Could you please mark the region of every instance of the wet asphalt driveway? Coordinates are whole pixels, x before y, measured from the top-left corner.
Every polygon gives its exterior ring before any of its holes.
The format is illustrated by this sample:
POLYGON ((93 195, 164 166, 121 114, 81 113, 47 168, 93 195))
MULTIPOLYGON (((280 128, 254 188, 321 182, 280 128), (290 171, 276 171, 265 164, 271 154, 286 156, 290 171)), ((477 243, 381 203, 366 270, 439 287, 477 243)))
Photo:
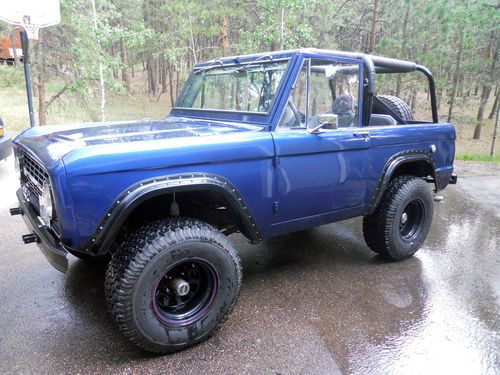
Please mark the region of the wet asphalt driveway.
POLYGON ((368 250, 362 238, 360 218, 272 239, 256 246, 249 245, 240 235, 230 236, 240 252, 244 268, 244 283, 237 307, 229 319, 211 340, 188 350, 169 356, 152 356, 137 349, 123 338, 105 308, 103 288, 104 269, 73 258, 66 276, 53 269, 34 245, 23 245, 20 237, 27 232, 21 218, 8 216, 8 208, 14 206, 15 178, 10 160, 0 166, 0 373, 192 373, 311 374, 334 373, 379 374, 492 374, 500 372, 500 199, 494 190, 489 199, 470 195, 480 176, 500 191, 500 168, 485 168, 483 175, 474 177, 477 170, 469 165, 459 165, 458 172, 463 174, 463 186, 451 186, 445 192, 445 201, 437 205, 432 230, 424 246, 413 259, 394 263, 383 261, 368 250))

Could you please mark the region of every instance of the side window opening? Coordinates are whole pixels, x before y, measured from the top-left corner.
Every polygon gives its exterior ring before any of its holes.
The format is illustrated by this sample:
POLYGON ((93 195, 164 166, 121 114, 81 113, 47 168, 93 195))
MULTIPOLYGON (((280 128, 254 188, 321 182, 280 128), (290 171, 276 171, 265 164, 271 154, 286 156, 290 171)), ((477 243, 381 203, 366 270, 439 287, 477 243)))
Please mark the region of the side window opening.
POLYGON ((306 118, 307 86, 307 68, 305 63, 300 72, 288 101, 286 105, 278 126, 278 129, 295 129, 306 128, 306 118))
POLYGON ((325 125, 322 129, 329 130, 344 127, 360 127, 359 111, 360 77, 360 64, 311 59, 308 65, 306 60, 302 68, 278 126, 278 130, 311 127, 317 127, 325 114, 336 119, 336 124, 325 125), (306 83, 309 72, 309 85, 306 83))
POLYGON ((373 103, 371 125, 383 125, 385 124, 372 121, 383 116, 388 117, 392 117, 395 125, 400 125, 416 123, 425 123, 432 122, 432 116, 428 82, 423 74, 416 72, 412 73, 381 73, 377 74, 377 88, 373 103))

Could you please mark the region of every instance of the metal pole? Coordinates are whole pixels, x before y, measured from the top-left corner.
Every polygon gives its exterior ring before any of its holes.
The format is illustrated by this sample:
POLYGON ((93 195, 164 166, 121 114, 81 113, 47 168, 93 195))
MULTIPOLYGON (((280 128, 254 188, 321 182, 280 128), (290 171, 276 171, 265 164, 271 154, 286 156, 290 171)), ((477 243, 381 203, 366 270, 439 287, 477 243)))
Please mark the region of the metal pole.
POLYGON ((26 31, 22 30, 20 34, 21 34, 21 40, 23 55, 24 74, 25 74, 26 89, 28 105, 30 122, 30 126, 33 127, 35 126, 35 120, 33 107, 32 94, 32 90, 30 76, 30 72, 29 53, 28 48, 29 50, 29 43, 26 31))

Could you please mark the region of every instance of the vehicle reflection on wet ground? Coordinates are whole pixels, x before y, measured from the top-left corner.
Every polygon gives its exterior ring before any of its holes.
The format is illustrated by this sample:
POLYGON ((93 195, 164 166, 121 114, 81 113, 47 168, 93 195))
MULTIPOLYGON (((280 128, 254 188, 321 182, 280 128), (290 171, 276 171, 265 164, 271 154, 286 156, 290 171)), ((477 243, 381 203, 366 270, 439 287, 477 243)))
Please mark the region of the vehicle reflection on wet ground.
POLYGON ((233 314, 211 340, 187 350, 170 356, 153 356, 137 349, 123 338, 106 311, 103 290, 104 267, 71 258, 70 272, 65 276, 52 269, 34 245, 23 246, 20 237, 25 230, 21 217, 9 217, 7 208, 14 206, 13 195, 16 183, 10 165, 0 165, 0 179, 4 196, 0 199, 0 222, 2 241, 0 252, 0 372, 49 373, 70 372, 95 373, 107 372, 220 373, 278 373, 282 374, 313 373, 408 373, 465 374, 494 373, 500 371, 500 256, 499 251, 500 219, 462 191, 460 185, 447 188, 444 202, 436 205, 433 227, 424 247, 415 257, 402 262, 387 262, 372 254, 362 240, 360 219, 356 219, 271 239, 255 246, 249 245, 242 236, 232 234, 231 239, 240 251, 244 268, 244 283, 239 301, 233 314))

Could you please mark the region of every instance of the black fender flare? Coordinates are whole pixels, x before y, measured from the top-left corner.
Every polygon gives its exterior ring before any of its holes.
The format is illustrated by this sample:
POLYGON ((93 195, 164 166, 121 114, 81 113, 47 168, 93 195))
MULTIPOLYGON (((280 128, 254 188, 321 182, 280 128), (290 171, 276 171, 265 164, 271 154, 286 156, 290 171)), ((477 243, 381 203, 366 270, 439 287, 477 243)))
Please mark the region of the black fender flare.
POLYGON ((392 156, 385 165, 376 189, 366 213, 367 214, 371 214, 376 210, 389 183, 393 175, 397 168, 407 163, 418 161, 423 161, 429 164, 432 170, 435 187, 436 192, 440 190, 439 183, 439 172, 437 168, 431 152, 426 150, 408 150, 406 151, 400 152, 392 156))
POLYGON ((217 191, 223 195, 240 218, 245 232, 250 241, 256 243, 261 241, 262 237, 248 206, 239 192, 228 180, 221 176, 213 174, 197 172, 198 173, 179 174, 157 177, 143 180, 131 186, 120 194, 115 200, 84 248, 85 252, 100 255, 105 253, 112 244, 122 226, 132 211, 141 204, 151 198, 173 192, 184 191, 190 191, 200 189, 217 191))

